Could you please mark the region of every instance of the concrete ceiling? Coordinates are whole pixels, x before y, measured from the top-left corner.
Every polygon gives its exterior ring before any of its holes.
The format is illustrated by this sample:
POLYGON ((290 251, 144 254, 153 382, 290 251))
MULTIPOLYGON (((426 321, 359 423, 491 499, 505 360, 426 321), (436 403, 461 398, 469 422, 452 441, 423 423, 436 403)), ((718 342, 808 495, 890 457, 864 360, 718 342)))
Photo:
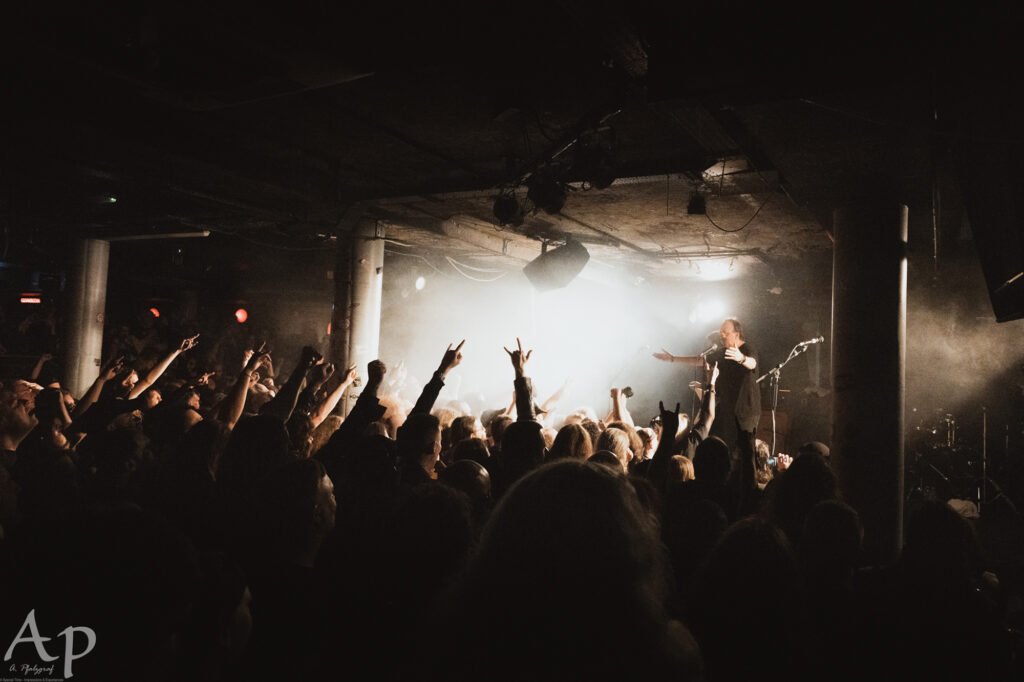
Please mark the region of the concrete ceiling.
POLYGON ((5 23, 5 125, 2 216, 10 249, 59 250, 71 237, 211 231, 216 235, 258 236, 262 243, 292 248, 329 246, 354 212, 382 220, 399 247, 451 254, 492 267, 518 268, 548 244, 575 237, 593 256, 645 277, 675 279, 693 276, 693 263, 719 259, 750 273, 828 262, 831 209, 880 191, 911 205, 911 229, 924 245, 961 229, 957 201, 933 224, 934 193, 957 194, 949 152, 975 92, 1002 82, 1009 18, 932 8, 930 15, 902 16, 869 12, 815 23, 802 11, 727 3, 705 6, 612 0, 502 3, 328 3, 309 0, 274 9, 257 9, 250 3, 91 3, 11 11, 5 23), (566 204, 557 215, 538 210, 526 196, 530 180, 547 171, 567 186, 566 204), (521 226, 500 226, 491 208, 501 191, 515 193, 527 211, 521 226), (593 188, 585 150, 604 149, 615 181, 605 189, 593 188), (687 204, 694 191, 706 196, 706 215, 688 214, 687 204), (979 81, 974 66, 991 65, 979 81))

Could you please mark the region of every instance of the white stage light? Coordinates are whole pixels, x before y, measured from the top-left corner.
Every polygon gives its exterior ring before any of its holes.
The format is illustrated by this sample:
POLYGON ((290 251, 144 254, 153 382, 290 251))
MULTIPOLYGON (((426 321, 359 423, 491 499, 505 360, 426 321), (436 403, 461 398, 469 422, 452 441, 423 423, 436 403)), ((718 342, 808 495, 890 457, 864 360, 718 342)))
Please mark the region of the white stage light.
POLYGON ((709 259, 699 263, 698 275, 703 279, 707 281, 717 281, 734 278, 736 275, 737 266, 735 264, 735 259, 731 262, 725 259, 709 259))
POLYGON ((415 280, 415 286, 416 290, 423 290, 425 286, 425 278, 421 276, 415 280))

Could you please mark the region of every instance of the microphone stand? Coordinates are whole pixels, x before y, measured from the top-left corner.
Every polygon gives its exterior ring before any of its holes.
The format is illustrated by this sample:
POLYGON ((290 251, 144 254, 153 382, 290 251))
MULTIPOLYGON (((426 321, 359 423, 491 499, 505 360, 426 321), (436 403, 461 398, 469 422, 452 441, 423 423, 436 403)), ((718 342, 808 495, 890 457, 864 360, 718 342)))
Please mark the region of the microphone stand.
POLYGON ((772 425, 772 433, 771 456, 776 457, 776 413, 778 402, 781 369, 792 360, 803 353, 808 349, 809 344, 801 343, 793 347, 786 359, 770 369, 755 381, 759 383, 765 379, 770 377, 771 381, 772 399, 771 405, 772 425))

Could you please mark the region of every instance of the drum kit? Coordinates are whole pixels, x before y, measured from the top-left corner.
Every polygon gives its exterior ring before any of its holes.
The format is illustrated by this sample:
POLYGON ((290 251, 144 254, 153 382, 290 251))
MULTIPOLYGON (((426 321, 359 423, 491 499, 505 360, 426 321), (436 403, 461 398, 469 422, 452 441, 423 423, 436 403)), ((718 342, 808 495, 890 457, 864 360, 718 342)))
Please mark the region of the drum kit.
POLYGON ((968 447, 960 436, 957 421, 953 414, 941 408, 928 411, 915 409, 908 416, 906 436, 906 460, 905 487, 908 497, 920 496, 926 499, 950 500, 954 498, 981 501, 983 482, 985 477, 984 450, 968 447))

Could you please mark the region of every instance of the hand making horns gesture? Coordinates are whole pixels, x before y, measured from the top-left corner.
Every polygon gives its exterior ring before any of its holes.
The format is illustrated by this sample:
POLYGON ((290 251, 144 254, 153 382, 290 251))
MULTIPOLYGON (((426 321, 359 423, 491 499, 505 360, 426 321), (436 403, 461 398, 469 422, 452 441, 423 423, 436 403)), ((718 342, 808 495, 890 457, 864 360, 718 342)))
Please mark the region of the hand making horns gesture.
POLYGON ((520 339, 517 336, 517 341, 518 349, 515 351, 510 351, 506 346, 504 349, 509 355, 517 375, 517 376, 521 376, 523 371, 523 367, 529 359, 532 354, 532 349, 524 353, 520 339))
POLYGON ((443 376, 449 371, 460 363, 463 357, 461 350, 465 342, 464 338, 454 350, 450 343, 444 354, 438 370, 443 376))

